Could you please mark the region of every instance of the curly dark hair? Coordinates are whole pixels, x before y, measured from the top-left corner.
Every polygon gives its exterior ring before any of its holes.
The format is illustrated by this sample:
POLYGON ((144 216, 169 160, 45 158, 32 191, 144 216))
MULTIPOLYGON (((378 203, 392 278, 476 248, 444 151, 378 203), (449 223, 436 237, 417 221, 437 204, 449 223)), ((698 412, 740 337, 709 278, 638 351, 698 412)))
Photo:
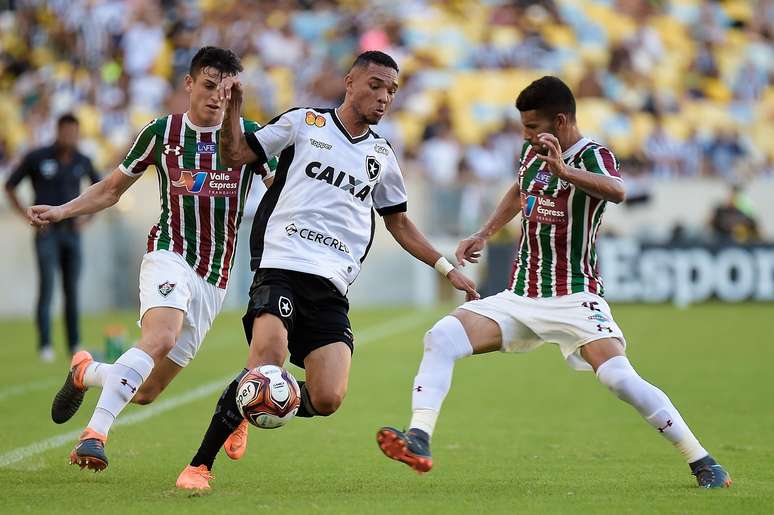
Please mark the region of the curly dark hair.
POLYGON ((552 118, 561 112, 568 115, 571 120, 575 120, 576 106, 574 97, 569 87, 559 78, 552 76, 545 76, 534 81, 519 94, 516 103, 516 108, 520 111, 538 110, 542 115, 552 118))

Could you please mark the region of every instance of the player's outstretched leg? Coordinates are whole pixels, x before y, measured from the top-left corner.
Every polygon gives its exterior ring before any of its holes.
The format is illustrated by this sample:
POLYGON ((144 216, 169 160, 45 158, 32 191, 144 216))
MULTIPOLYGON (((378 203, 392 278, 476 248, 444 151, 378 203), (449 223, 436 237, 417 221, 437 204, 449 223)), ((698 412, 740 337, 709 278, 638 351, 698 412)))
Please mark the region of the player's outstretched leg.
POLYGON ((134 347, 125 352, 111 367, 105 379, 101 395, 91 419, 79 442, 70 455, 70 463, 94 470, 102 470, 107 467, 108 462, 104 450, 104 446, 109 430, 115 419, 130 401, 136 392, 151 373, 154 365, 153 358, 141 349, 134 347))
POLYGON ((244 420, 236 404, 236 391, 240 380, 249 370, 244 368, 226 388, 217 402, 214 414, 200 446, 196 454, 188 466, 186 466, 177 479, 176 486, 183 489, 209 489, 210 473, 219 450, 230 436, 244 420))
POLYGON ((435 324, 426 334, 424 340, 424 354, 414 384, 412 399, 412 407, 413 413, 409 428, 405 433, 391 427, 383 427, 377 433, 377 443, 384 454, 388 457, 406 464, 419 473, 428 472, 432 467, 432 458, 430 448, 430 440, 443 402, 450 388, 455 361, 473 353, 473 348, 461 321, 454 316, 446 316, 435 324))
POLYGON ((62 424, 72 418, 79 408, 83 400, 87 387, 84 383, 84 376, 87 368, 93 361, 91 354, 85 351, 79 351, 73 355, 66 380, 53 399, 51 410, 51 416, 53 421, 58 424, 62 424))
POLYGON ((619 355, 606 360, 597 369, 596 373, 599 380, 621 399, 634 407, 646 421, 677 448, 689 464, 692 473, 696 478, 699 486, 705 488, 729 487, 732 482, 729 475, 700 444, 670 400, 661 390, 641 378, 634 369, 626 356, 619 355))

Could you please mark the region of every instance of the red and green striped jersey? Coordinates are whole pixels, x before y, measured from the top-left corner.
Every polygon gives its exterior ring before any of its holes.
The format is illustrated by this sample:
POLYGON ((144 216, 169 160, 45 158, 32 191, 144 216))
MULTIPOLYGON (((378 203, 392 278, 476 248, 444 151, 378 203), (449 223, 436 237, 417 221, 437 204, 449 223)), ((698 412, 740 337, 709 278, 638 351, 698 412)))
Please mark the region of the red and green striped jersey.
MULTIPOLYGON (((521 154, 521 162, 518 172, 522 211, 522 235, 518 246, 509 287, 517 295, 532 297, 552 297, 586 291, 600 295, 604 294, 603 284, 598 272, 595 242, 606 202, 551 174, 545 163, 529 143, 525 141, 521 154)), ((583 138, 563 153, 563 159, 569 166, 621 179, 618 162, 610 150, 587 138, 583 138)))
MULTIPOLYGON (((157 172, 161 209, 159 220, 150 230, 147 243, 147 251, 168 250, 180 254, 195 271, 208 282, 220 288, 226 288, 236 249, 237 235, 249 189, 256 174, 263 176, 272 173, 275 160, 268 167, 247 165, 238 170, 223 167, 218 154, 218 140, 221 126, 199 127, 192 123, 186 114, 171 114, 152 121, 141 130, 128 154, 119 167, 122 172, 131 176, 141 175, 149 165, 154 165, 157 172)), ((255 121, 241 120, 243 131, 254 132, 260 127, 255 121)))

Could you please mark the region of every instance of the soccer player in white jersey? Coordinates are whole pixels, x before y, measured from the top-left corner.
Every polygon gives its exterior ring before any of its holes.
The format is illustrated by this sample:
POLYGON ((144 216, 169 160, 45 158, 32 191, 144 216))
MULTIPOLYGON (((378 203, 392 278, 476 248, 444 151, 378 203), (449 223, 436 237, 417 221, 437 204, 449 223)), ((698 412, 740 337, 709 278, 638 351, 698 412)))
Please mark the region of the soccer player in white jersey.
MULTIPOLYGON (((109 464, 104 448, 109 430, 115 419, 128 403, 147 404, 153 401, 196 354, 208 330, 221 308, 235 255, 237 233, 248 191, 255 175, 270 176, 270 166, 253 164, 228 168, 218 150, 224 106, 217 89, 223 78, 236 76, 243 68, 232 50, 204 46, 193 58, 184 83, 191 100, 187 113, 167 115, 152 121, 141 130, 126 158, 110 176, 91 187, 76 199, 61 206, 32 206, 27 213, 32 224, 42 226, 75 216, 95 213, 114 205, 128 188, 138 180, 149 165, 154 165, 158 176, 161 211, 159 222, 151 228, 140 270, 140 311, 141 337, 137 345, 127 351, 112 364, 95 362, 87 351, 75 353, 65 384, 56 395, 52 405, 52 419, 61 424, 74 416, 88 387, 101 387, 102 391, 93 415, 70 457, 71 463, 95 470, 103 470, 109 464)), ((236 123, 253 132, 260 126, 254 122, 237 118, 236 123)))
POLYGON ((625 339, 602 295, 604 290, 597 269, 595 240, 606 202, 623 202, 625 195, 617 161, 610 150, 581 135, 575 121, 575 100, 569 88, 557 77, 543 77, 522 90, 516 102, 526 132, 517 180, 507 192, 488 222, 476 233, 460 242, 455 256, 460 264, 477 262, 488 238, 521 212, 522 233, 508 289, 496 295, 466 303, 436 323, 424 336, 425 352, 413 385, 412 416, 407 432, 385 426, 376 433, 379 445, 385 456, 403 462, 422 474, 433 467, 429 443, 443 402, 449 390, 455 361, 473 354, 493 352, 527 352, 547 342, 557 344, 569 366, 578 370, 594 370, 599 381, 625 402, 631 405, 655 430, 678 448, 702 488, 730 486, 730 476, 702 447, 665 393, 640 377, 625 356, 625 339))
POLYGON ((291 362, 306 369, 306 382, 301 384, 300 417, 329 416, 338 409, 346 393, 354 340, 349 321, 347 291, 357 276, 372 242, 377 212, 394 238, 407 252, 445 275, 454 287, 467 293, 467 299, 478 298, 474 284, 438 253, 406 215, 407 197, 399 165, 389 143, 369 128, 385 115, 398 89, 398 67, 392 58, 382 52, 372 51, 359 55, 345 79, 346 95, 342 105, 335 109, 297 108, 283 113, 257 131, 243 132, 237 121, 243 96, 239 81, 226 79, 221 86, 228 103, 221 141, 223 154, 235 166, 252 161, 264 162, 270 155, 279 155, 276 177, 257 210, 251 236, 252 265, 256 272, 243 327, 250 347, 246 367, 223 392, 199 450, 177 479, 177 487, 189 489, 209 489, 210 472, 219 449, 230 434, 246 423, 236 407, 235 391, 242 374, 260 364, 283 365, 289 353, 291 362))

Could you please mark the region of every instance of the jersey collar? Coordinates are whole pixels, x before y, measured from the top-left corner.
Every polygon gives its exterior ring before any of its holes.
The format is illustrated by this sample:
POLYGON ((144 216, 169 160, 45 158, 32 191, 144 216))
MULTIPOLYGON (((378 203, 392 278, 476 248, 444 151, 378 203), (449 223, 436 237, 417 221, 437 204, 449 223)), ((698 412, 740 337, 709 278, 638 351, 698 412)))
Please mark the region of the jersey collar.
POLYGON ((575 156, 580 150, 591 142, 590 138, 581 137, 578 141, 569 148, 563 151, 562 156, 563 160, 569 159, 575 156))
POLYGON ((363 134, 356 137, 352 137, 339 118, 335 108, 330 110, 332 119, 333 119, 334 123, 338 128, 348 139, 352 143, 358 143, 365 140, 369 137, 371 131, 367 128, 363 134))
POLYGON ((222 123, 215 126, 206 127, 202 127, 195 124, 191 121, 188 115, 188 112, 184 112, 183 117, 184 123, 192 129, 197 132, 214 132, 220 130, 222 123))

